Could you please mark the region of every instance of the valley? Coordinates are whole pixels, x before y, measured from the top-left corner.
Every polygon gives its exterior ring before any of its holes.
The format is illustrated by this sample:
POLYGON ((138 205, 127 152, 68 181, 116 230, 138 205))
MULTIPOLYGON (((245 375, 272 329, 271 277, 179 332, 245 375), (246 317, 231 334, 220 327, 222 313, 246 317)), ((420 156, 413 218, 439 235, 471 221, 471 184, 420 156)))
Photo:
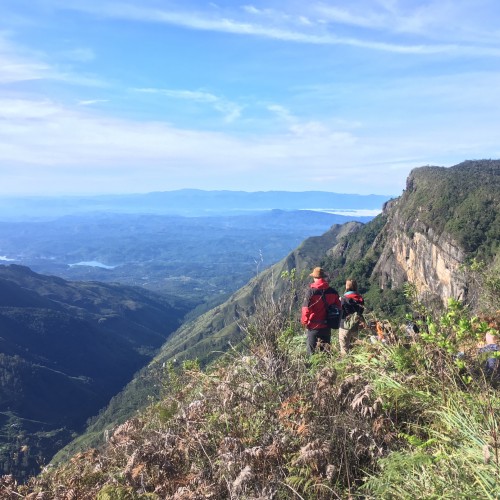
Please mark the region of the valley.
POLYGON ((0 222, 0 253, 5 261, 25 265, 37 272, 51 274, 72 280, 94 280, 140 286, 162 293, 181 295, 196 305, 216 296, 222 297, 238 289, 259 272, 282 258, 308 236, 319 235, 335 224, 356 220, 367 223, 373 216, 350 216, 303 210, 271 210, 244 215, 197 217, 189 217, 170 215, 96 213, 92 215, 67 216, 45 221, 0 222))

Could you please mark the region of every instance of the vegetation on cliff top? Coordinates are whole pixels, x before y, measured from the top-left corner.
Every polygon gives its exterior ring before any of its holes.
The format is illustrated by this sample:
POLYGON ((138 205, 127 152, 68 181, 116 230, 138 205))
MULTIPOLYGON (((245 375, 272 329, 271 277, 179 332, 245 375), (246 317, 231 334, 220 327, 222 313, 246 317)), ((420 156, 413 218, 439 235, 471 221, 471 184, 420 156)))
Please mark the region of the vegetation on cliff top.
POLYGON ((483 160, 481 161, 467 161, 450 168, 436 167, 424 167, 413 170, 408 178, 406 190, 401 198, 400 204, 404 206, 403 215, 409 221, 420 221, 432 228, 438 234, 445 232, 451 235, 467 253, 472 254, 484 259, 490 259, 497 254, 500 241, 500 160, 483 160))

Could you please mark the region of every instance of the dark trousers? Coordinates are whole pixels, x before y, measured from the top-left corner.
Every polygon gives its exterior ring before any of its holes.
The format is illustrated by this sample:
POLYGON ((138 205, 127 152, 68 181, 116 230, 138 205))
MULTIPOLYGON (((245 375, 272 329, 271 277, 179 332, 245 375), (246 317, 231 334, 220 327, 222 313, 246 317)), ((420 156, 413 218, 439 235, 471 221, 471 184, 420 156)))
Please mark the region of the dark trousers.
POLYGON ((307 353, 310 355, 314 353, 318 347, 320 351, 324 351, 325 347, 329 348, 331 341, 331 328, 322 328, 320 329, 315 329, 307 330, 307 353))

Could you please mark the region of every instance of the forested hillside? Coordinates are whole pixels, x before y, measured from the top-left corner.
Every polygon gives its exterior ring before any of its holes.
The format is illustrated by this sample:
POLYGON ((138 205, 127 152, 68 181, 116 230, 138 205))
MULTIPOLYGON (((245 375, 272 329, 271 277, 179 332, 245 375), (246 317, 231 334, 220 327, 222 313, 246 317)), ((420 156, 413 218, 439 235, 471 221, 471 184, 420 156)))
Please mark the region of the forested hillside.
POLYGON ((81 432, 86 421, 108 402, 155 353, 177 326, 187 310, 180 300, 156 295, 148 291, 125 286, 87 282, 68 282, 58 278, 36 274, 25 266, 0 266, 0 465, 3 473, 14 472, 18 478, 34 473, 77 433, 81 432))

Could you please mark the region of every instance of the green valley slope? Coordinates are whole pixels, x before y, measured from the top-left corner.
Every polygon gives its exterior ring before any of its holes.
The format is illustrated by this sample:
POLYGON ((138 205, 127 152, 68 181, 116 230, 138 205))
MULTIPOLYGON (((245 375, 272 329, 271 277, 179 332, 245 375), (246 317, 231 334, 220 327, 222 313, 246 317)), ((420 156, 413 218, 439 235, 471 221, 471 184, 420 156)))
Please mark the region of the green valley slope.
POLYGON ((77 433, 81 432, 87 419, 98 412, 132 377, 135 372, 144 366, 177 327, 186 309, 177 299, 169 299, 141 289, 113 284, 102 284, 94 282, 69 282, 60 278, 36 274, 25 266, 0 266, 0 463, 3 473, 13 473, 18 477, 34 473, 77 433))

